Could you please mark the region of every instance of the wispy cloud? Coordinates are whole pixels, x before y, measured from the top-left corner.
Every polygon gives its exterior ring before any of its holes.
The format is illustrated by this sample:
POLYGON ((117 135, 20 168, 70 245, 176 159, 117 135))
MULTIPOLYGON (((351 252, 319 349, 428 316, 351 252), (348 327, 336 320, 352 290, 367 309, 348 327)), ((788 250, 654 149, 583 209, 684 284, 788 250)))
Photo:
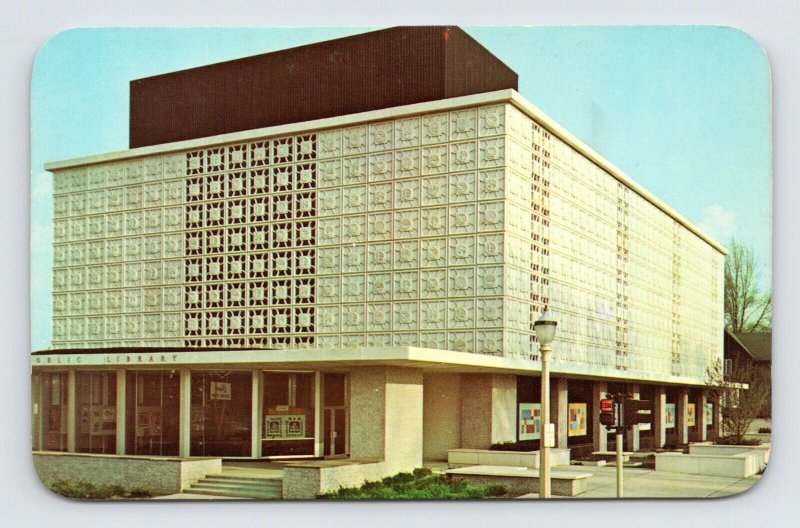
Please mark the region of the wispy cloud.
POLYGON ((736 216, 734 212, 726 209, 718 203, 705 208, 698 227, 707 233, 719 242, 724 244, 734 236, 736 231, 736 216))

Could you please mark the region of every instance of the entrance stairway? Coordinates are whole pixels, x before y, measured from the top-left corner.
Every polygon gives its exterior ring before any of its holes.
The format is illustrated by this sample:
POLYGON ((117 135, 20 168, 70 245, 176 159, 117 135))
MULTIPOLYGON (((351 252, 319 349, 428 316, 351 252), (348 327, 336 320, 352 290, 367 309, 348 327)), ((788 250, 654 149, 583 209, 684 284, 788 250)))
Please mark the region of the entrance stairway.
POLYGON ((185 493, 256 499, 262 500, 267 499, 282 499, 282 476, 274 471, 261 471, 254 469, 231 468, 223 467, 221 474, 209 475, 187 488, 184 492, 185 493))

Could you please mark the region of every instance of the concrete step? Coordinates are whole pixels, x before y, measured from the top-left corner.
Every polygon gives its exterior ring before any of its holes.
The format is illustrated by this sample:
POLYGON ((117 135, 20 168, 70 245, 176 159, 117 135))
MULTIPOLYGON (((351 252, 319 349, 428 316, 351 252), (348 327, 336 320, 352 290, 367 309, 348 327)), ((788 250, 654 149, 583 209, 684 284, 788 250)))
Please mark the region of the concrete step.
POLYGON ((241 488, 241 489, 264 490, 282 490, 282 483, 270 483, 266 484, 258 483, 243 483, 235 482, 213 481, 209 481, 204 479, 192 485, 194 486, 215 487, 227 489, 236 489, 241 488))
POLYGON ((282 499, 282 479, 277 477, 242 476, 234 471, 226 473, 224 469, 221 474, 208 475, 188 488, 185 492, 209 495, 215 495, 242 498, 267 499, 282 499))
POLYGON ((267 485, 274 484, 280 486, 282 485, 282 479, 278 478, 264 478, 250 477, 230 476, 223 474, 219 475, 208 475, 202 479, 202 481, 213 482, 240 483, 244 484, 267 485))
POLYGON ((185 492, 192 493, 198 493, 210 495, 216 495, 249 498, 278 499, 282 498, 282 488, 278 486, 251 486, 231 484, 216 483, 205 483, 201 481, 189 487, 185 492))
POLYGON ((233 497, 247 499, 255 499, 272 500, 281 499, 282 495, 278 493, 259 493, 254 491, 242 490, 225 490, 213 488, 197 488, 193 487, 186 490, 187 493, 228 497, 233 497))

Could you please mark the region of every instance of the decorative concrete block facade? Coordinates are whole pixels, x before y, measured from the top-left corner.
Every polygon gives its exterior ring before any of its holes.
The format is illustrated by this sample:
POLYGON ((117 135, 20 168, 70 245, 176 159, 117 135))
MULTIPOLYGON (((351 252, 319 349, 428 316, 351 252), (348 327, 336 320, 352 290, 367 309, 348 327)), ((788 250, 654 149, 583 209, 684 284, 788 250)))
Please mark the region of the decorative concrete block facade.
POLYGON ((547 129, 519 96, 502 93, 489 98, 480 96, 394 110, 390 120, 378 113, 334 127, 297 126, 294 132, 232 143, 225 137, 199 141, 204 145, 153 156, 130 150, 121 161, 100 161, 55 171, 54 348, 135 347, 334 348, 368 346, 414 346, 539 360, 531 325, 546 303, 559 313, 562 329, 554 351, 553 363, 571 371, 643 379, 669 375, 701 382, 708 365, 721 353, 721 253, 714 246, 547 129))

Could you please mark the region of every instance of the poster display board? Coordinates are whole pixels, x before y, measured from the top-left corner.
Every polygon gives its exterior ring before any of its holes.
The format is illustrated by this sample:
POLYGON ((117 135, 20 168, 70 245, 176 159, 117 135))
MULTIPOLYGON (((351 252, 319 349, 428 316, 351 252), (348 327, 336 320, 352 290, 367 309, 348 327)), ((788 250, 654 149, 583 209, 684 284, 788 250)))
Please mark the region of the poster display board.
POLYGON ((673 403, 667 403, 665 406, 665 428, 674 428, 676 424, 676 405, 673 403))
POLYGON ((231 387, 231 383, 225 382, 213 382, 213 380, 210 384, 210 400, 231 400, 232 391, 231 387))
POLYGON ((540 439, 541 431, 541 404, 535 403, 519 403, 519 441, 530 440, 536 440, 540 439))
POLYGON ((568 436, 585 436, 587 433, 587 403, 568 403, 568 436))
POLYGON ((103 434, 116 434, 116 407, 112 406, 92 405, 85 404, 81 406, 80 415, 80 433, 103 434))
POLYGON ((692 427, 696 425, 696 404, 690 402, 687 407, 687 423, 688 427, 692 427))
POLYGON ((713 416, 714 410, 714 406, 712 402, 706 402, 705 405, 705 425, 713 425, 714 421, 713 416))
POLYGON ((264 420, 264 437, 267 439, 281 439, 306 438, 306 415, 265 415, 264 420))
POLYGON ((142 437, 158 436, 161 434, 162 420, 162 408, 153 406, 154 407, 139 407, 137 411, 136 426, 136 437, 142 437))

